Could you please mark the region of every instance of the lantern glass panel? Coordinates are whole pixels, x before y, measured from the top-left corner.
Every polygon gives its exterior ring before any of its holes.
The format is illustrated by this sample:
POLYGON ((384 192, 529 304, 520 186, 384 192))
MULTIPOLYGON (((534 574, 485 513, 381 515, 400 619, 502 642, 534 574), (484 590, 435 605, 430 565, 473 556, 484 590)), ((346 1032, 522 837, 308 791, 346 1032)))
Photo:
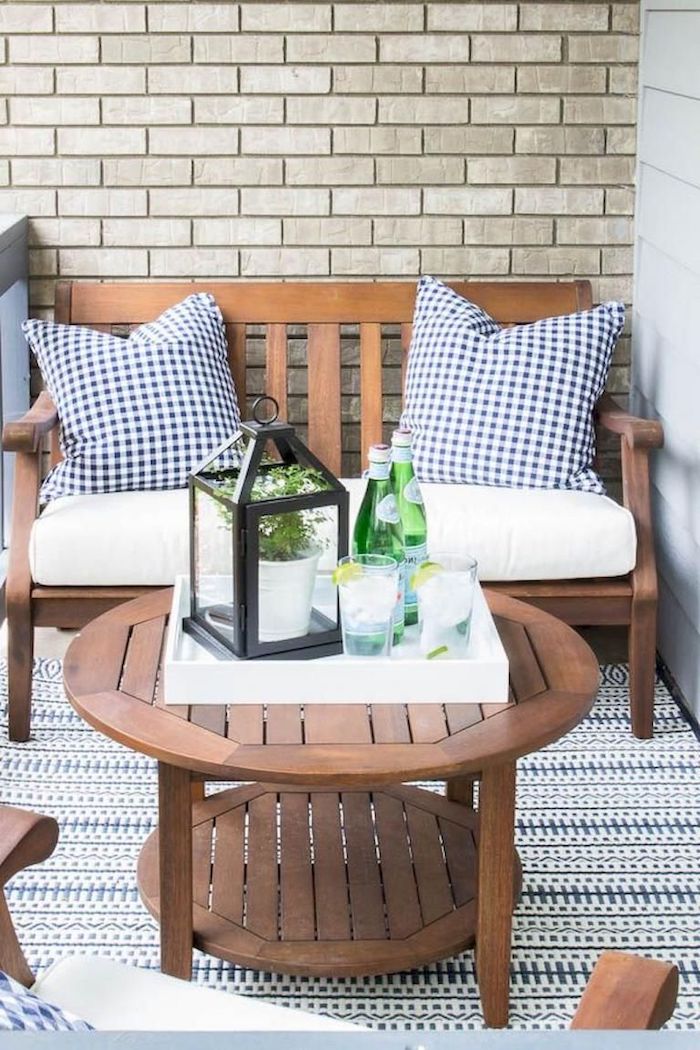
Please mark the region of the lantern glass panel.
POLYGON ((249 620, 249 627, 257 637, 259 643, 276 642, 308 636, 318 636, 339 627, 337 595, 331 580, 332 573, 338 559, 338 506, 327 505, 281 513, 262 514, 257 518, 258 560, 258 592, 257 625, 249 620))
POLYGON ((307 658, 338 653, 341 646, 337 596, 331 581, 334 566, 347 549, 348 496, 341 484, 296 436, 293 427, 276 421, 277 404, 270 398, 262 398, 253 407, 254 422, 247 423, 191 475, 191 614, 184 627, 218 656, 276 658, 290 652, 307 658), (267 412, 258 410, 261 402, 271 402, 267 412))
POLYGON ((227 500, 219 498, 197 485, 194 489, 194 508, 193 521, 194 539, 193 548, 194 604, 193 613, 209 630, 229 647, 233 645, 233 625, 234 595, 232 524, 232 507, 227 500))

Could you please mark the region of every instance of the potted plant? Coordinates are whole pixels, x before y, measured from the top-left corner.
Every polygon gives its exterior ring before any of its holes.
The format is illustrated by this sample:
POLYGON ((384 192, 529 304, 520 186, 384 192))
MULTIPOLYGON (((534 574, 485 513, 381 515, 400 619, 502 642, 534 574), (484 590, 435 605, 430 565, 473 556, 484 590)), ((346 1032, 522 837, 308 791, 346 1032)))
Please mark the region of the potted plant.
MULTIPOLYGON (((301 510, 284 512, 282 502, 278 510, 261 518, 258 538, 259 548, 259 639, 264 642, 303 636, 309 632, 314 587, 319 559, 328 542, 327 515, 323 510, 301 510)), ((318 492, 329 488, 323 475, 315 469, 296 465, 269 466, 256 478, 251 494, 252 501, 269 500, 283 500, 287 497, 318 492)), ((230 494, 235 487, 235 478, 227 481, 220 487, 225 494, 230 494)), ((225 515, 222 507, 222 516, 230 526, 229 515, 225 515)))

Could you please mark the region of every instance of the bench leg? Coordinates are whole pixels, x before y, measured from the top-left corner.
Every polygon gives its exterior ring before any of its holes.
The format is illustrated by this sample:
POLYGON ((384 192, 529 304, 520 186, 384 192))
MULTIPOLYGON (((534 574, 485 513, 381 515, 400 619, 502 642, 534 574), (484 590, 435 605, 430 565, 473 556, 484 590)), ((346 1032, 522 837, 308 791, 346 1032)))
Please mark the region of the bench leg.
POLYGON ((20 612, 16 609, 8 608, 8 734, 10 740, 18 742, 28 741, 30 733, 33 660, 33 645, 34 635, 30 607, 20 612))
POLYGON ((653 720, 656 667, 656 602, 646 602, 633 605, 631 621, 629 629, 629 686, 631 721, 633 733, 637 738, 644 739, 653 737, 653 720))

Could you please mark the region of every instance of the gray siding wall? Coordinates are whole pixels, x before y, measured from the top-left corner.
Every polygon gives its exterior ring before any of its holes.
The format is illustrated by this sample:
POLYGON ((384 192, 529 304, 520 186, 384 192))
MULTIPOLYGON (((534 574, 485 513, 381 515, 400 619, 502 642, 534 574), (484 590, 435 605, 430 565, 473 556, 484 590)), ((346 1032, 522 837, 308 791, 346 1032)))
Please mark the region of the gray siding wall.
POLYGON ((700 0, 644 0, 642 14, 642 53, 640 75, 639 154, 633 342, 632 403, 639 413, 660 419, 665 429, 665 447, 654 456, 652 472, 654 510, 660 583, 659 649, 692 709, 700 716, 700 0))

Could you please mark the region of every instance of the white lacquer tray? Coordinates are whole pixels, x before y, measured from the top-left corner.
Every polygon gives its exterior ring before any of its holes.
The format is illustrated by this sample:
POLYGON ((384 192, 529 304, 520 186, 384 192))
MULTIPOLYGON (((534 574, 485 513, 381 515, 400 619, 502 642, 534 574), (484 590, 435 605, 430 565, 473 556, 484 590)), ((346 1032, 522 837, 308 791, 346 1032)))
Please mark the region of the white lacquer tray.
POLYGON ((268 659, 264 660, 218 659, 182 630, 182 619, 189 614, 189 582, 186 576, 176 578, 163 667, 165 704, 376 703, 504 703, 508 698, 508 660, 483 594, 478 584, 475 596, 469 647, 465 659, 426 659, 419 651, 417 626, 407 627, 403 642, 394 649, 390 658, 370 658, 341 655, 310 660, 268 659))

